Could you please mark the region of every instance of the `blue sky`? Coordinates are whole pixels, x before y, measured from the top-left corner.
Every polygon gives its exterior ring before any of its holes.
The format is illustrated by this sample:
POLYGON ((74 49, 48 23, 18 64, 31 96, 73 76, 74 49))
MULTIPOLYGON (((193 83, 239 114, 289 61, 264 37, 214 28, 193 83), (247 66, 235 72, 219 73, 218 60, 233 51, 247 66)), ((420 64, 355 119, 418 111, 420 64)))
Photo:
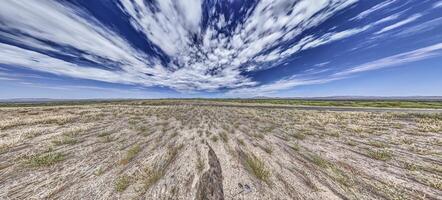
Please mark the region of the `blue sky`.
POLYGON ((160 0, 154 1, 132 0, 80 0, 58 1, 20 0, 2 0, 0 4, 0 98, 153 98, 176 97, 251 97, 258 96, 293 97, 353 95, 362 96, 385 96, 442 95, 442 0, 437 0, 369 0, 263 0, 259 1, 247 0, 160 0))

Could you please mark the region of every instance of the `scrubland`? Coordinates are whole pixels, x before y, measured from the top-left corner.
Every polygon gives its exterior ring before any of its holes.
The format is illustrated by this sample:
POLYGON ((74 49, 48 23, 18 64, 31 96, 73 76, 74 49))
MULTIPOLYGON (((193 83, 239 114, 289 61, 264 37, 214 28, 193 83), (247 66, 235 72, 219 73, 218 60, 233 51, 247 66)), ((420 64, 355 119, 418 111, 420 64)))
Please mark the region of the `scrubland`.
POLYGON ((203 105, 152 105, 130 104, 104 104, 13 107, 0 107, 0 199, 442 199, 442 113, 436 113, 343 111, 322 111, 259 107, 246 107, 203 105))

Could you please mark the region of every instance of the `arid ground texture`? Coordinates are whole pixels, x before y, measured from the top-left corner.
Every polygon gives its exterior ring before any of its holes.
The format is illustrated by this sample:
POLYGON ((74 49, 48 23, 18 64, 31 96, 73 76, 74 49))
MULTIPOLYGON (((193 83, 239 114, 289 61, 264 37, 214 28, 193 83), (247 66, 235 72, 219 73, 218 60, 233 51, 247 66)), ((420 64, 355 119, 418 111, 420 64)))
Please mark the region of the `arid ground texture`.
POLYGON ((266 106, 238 106, 234 103, 227 103, 223 106, 209 104, 189 103, 168 105, 161 103, 154 105, 134 101, 130 103, 96 103, 76 105, 30 106, 0 107, 0 199, 442 199, 442 112, 400 111, 372 112, 368 110, 308 110, 266 106))

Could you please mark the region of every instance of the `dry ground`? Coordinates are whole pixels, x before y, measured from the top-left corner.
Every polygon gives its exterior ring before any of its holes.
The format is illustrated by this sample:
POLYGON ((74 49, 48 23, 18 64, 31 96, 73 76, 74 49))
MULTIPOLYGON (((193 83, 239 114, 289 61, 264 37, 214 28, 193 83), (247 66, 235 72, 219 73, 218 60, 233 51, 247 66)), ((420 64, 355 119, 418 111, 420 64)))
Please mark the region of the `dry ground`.
POLYGON ((95 105, 0 108, 0 199, 313 199, 442 199, 442 114, 346 112, 326 111, 305 111, 290 109, 227 107, 188 105, 167 105, 149 106, 99 104, 95 105))

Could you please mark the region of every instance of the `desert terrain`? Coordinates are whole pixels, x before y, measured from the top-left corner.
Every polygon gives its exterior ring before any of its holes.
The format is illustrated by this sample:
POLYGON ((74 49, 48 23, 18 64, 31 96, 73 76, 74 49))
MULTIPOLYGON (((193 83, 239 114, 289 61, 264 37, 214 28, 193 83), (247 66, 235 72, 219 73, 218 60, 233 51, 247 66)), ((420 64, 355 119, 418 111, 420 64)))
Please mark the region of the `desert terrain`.
POLYGON ((442 113, 398 109, 385 111, 355 110, 341 110, 289 109, 283 107, 259 106, 238 106, 234 103, 204 104, 146 104, 134 102, 120 103, 96 103, 76 105, 30 106, 5 106, 0 108, 0 199, 442 199, 442 113))

